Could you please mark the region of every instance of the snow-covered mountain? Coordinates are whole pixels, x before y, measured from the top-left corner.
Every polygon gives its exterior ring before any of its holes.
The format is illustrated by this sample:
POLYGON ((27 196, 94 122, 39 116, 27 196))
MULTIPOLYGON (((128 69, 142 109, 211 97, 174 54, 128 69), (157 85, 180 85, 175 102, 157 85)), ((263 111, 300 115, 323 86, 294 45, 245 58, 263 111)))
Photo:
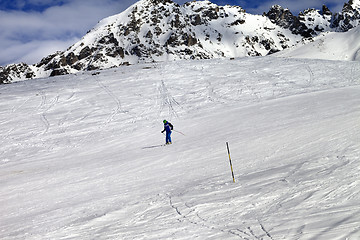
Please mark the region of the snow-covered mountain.
POLYGON ((289 10, 277 5, 273 6, 268 13, 261 15, 248 14, 240 6, 219 6, 208 1, 195 1, 187 3, 181 6, 169 0, 141 0, 120 14, 109 17, 102 20, 78 42, 65 51, 56 53, 48 56, 35 65, 17 64, 0 67, 0 83, 5 83, 20 79, 25 79, 61 75, 89 70, 103 69, 144 62, 148 62, 187 59, 231 58, 249 56, 262 56, 287 49, 306 39, 313 37, 324 31, 346 31, 358 25, 360 17, 360 0, 351 0, 344 5, 344 9, 340 13, 332 14, 325 5, 321 11, 311 9, 294 16, 289 10))
POLYGON ((298 44, 295 48, 288 49, 276 54, 278 56, 284 57, 303 58, 320 59, 335 60, 356 61, 360 61, 360 26, 357 27, 346 32, 338 33, 333 32, 323 33, 316 37, 310 42, 298 44))
POLYGON ((109 68, 121 65, 142 62, 188 59, 208 59, 224 57, 255 56, 265 55, 272 51, 281 50, 296 43, 301 38, 285 38, 290 32, 275 25, 266 17, 247 14, 241 7, 231 6, 220 7, 207 1, 191 2, 181 6, 168 0, 157 1, 151 0, 142 0, 131 7, 123 13, 104 19, 90 32, 66 51, 42 62, 38 66, 46 65, 53 69, 62 69, 60 73, 69 73, 80 70, 93 70, 101 68, 109 68))

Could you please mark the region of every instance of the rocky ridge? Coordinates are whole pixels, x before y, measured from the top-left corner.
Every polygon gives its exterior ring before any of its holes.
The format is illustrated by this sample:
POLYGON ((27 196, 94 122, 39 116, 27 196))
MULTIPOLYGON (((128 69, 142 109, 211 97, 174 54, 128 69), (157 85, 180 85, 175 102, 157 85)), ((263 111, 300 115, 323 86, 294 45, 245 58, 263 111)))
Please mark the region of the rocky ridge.
POLYGON ((228 58, 250 56, 263 56, 286 49, 305 39, 312 38, 325 31, 344 32, 359 25, 360 17, 360 0, 352 0, 344 4, 342 12, 333 14, 325 5, 321 10, 309 9, 302 12, 297 16, 278 5, 273 6, 269 11, 261 16, 249 14, 239 6, 219 6, 208 1, 188 2, 181 6, 169 0, 141 0, 120 14, 103 19, 79 41, 65 51, 55 53, 44 58, 38 63, 34 65, 28 65, 24 63, 8 65, 0 68, 0 83, 7 83, 18 80, 69 74, 81 71, 89 71, 145 62, 167 61, 171 60, 190 59, 228 58))

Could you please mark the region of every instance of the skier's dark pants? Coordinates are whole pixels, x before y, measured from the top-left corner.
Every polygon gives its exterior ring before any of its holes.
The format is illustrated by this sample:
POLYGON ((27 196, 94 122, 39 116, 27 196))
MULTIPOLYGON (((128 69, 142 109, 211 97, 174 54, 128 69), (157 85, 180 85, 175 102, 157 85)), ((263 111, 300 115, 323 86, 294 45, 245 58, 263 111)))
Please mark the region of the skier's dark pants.
POLYGON ((166 132, 166 143, 171 143, 171 132, 166 132))

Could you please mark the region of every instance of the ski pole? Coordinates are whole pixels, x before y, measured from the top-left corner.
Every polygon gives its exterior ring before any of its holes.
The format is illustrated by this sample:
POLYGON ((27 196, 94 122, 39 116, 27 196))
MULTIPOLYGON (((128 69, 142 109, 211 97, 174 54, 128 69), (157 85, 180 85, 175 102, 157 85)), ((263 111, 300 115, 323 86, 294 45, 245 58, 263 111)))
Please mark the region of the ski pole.
POLYGON ((233 170, 232 164, 231 160, 229 147, 228 142, 226 142, 227 148, 229 159, 232 176, 234 184, 235 182, 235 180, 233 170))
POLYGON ((182 134, 184 137, 185 135, 185 134, 179 131, 175 130, 172 131, 182 134))

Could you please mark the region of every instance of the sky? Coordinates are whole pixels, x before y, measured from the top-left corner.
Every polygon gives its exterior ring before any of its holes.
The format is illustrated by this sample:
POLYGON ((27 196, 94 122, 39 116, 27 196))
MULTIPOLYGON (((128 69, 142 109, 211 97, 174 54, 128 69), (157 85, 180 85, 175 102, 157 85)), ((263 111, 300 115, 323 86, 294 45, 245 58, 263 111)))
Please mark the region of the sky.
MULTIPOLYGON (((33 64, 39 62, 44 57, 57 51, 61 51, 65 50, 84 36, 88 30, 92 29, 101 19, 122 12, 138 0, 0 0, 0 66, 15 63, 24 62, 29 64, 33 64)), ((323 4, 327 5, 333 12, 341 11, 343 4, 348 0, 237 0, 212 0, 211 2, 220 5, 225 5, 227 4, 241 6, 248 12, 254 14, 261 14, 268 11, 271 6, 277 4, 290 9, 295 16, 301 11, 308 8, 313 8, 320 9, 323 4)), ((180 5, 188 1, 185 0, 172 0, 180 5)))

